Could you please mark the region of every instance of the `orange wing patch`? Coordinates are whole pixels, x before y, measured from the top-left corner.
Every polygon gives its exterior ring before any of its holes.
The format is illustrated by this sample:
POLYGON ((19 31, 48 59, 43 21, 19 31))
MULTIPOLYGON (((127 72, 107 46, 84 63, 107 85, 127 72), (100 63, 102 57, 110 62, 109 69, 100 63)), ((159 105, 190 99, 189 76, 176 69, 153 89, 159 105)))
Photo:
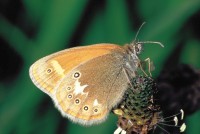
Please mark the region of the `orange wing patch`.
POLYGON ((72 69, 81 64, 96 57, 104 55, 110 53, 112 50, 121 48, 122 47, 112 44, 98 44, 94 45, 81 47, 77 47, 69 49, 64 50, 51 55, 45 57, 35 62, 30 68, 29 73, 32 80, 36 86, 44 92, 51 96, 55 93, 55 88, 59 82, 63 79, 65 75, 71 71, 72 69))

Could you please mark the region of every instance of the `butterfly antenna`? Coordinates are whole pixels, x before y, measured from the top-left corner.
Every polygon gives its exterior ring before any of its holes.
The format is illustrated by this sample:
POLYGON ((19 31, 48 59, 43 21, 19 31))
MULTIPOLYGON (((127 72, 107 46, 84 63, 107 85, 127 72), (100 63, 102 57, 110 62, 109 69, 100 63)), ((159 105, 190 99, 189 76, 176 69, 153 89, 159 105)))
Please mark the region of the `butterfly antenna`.
MULTIPOLYGON (((142 42, 137 42, 139 45, 139 43, 142 44, 157 44, 161 46, 161 47, 165 47, 164 46, 161 42, 151 41, 140 41, 142 42)), ((143 22, 139 28, 135 36, 135 40, 134 38, 133 43, 130 44, 134 44, 134 42, 136 42, 138 36, 140 31, 146 22, 143 22)))
POLYGON ((141 29, 146 22, 143 22, 139 28, 136 34, 135 38, 133 42, 135 42, 141 29))
POLYGON ((161 42, 151 41, 140 41, 142 42, 137 42, 139 45, 139 43, 142 44, 157 44, 161 46, 161 47, 165 47, 164 46, 161 42))

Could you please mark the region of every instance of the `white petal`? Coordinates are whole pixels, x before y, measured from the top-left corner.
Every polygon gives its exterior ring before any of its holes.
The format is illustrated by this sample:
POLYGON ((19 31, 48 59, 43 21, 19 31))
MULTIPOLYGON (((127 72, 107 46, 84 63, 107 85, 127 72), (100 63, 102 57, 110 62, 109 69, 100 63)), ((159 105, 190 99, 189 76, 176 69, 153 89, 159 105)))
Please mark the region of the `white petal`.
POLYGON ((123 128, 119 127, 115 130, 114 134, 121 134, 119 133, 123 130, 121 129, 123 128))
POLYGON ((185 123, 183 123, 180 128, 180 132, 184 132, 186 128, 186 127, 185 123))
POLYGON ((181 108, 180 113, 181 111, 181 120, 183 120, 184 116, 184 112, 181 108))
POLYGON ((126 134, 126 131, 124 130, 122 130, 121 134, 126 134))
POLYGON ((173 120, 174 120, 175 124, 176 127, 178 124, 178 119, 176 115, 173 120))

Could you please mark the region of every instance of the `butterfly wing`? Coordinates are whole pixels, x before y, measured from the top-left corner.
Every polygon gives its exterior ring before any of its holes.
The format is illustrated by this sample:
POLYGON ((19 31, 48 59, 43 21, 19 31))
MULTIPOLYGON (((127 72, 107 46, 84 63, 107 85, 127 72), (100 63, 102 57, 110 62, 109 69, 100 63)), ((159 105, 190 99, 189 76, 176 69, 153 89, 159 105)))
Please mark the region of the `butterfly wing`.
POLYGON ((74 68, 80 64, 84 62, 88 61, 96 57, 111 53, 112 50, 121 48, 122 47, 116 45, 110 44, 98 44, 89 46, 81 47, 77 47, 69 49, 64 50, 51 55, 45 57, 35 62, 30 68, 29 73, 32 80, 35 85, 44 92, 48 94, 49 96, 54 97, 51 95, 55 92, 55 88, 58 83, 74 68))
POLYGON ((75 68, 71 70, 67 74, 57 86, 54 100, 56 105, 63 115, 71 119, 75 122, 86 125, 90 125, 96 123, 100 123, 106 119, 107 115, 110 111, 110 109, 118 103, 122 97, 124 92, 127 88, 128 82, 127 78, 123 70, 123 67, 126 62, 124 58, 124 53, 119 49, 113 49, 110 53, 103 55, 82 63, 75 68))

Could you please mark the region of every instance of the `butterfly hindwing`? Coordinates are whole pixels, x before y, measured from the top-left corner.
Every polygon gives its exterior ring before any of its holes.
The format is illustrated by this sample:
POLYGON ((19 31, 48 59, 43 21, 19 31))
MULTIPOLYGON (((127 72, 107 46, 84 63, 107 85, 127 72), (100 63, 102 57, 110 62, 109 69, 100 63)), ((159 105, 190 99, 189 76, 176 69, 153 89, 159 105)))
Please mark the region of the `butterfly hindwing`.
POLYGON ((87 124, 87 125, 99 122, 105 120, 107 115, 112 107, 116 105, 120 100, 123 95, 124 91, 126 90, 128 81, 126 76, 123 70, 123 65, 125 64, 123 53, 114 52, 101 56, 102 57, 97 57, 84 63, 79 65, 75 68, 70 71, 67 74, 58 85, 56 88, 55 98, 54 100, 58 108, 62 113, 63 115, 68 117, 74 121, 83 124, 87 124), (108 62, 110 64, 104 64, 108 62))

